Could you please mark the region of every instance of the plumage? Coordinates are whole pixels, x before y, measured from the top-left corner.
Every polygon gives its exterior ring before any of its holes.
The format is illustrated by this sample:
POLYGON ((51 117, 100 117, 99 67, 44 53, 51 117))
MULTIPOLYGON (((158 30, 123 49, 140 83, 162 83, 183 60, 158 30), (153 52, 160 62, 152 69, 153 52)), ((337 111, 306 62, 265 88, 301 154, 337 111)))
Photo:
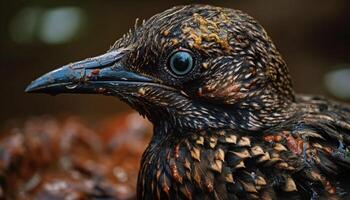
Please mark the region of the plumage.
POLYGON ((120 38, 106 54, 68 65, 47 74, 36 80, 27 88, 27 92, 62 93, 100 93, 120 98, 150 120, 154 126, 154 134, 148 147, 143 154, 138 182, 138 199, 336 199, 346 199, 349 181, 345 178, 350 169, 349 145, 350 141, 350 107, 321 97, 298 95, 294 93, 290 76, 285 62, 262 26, 254 19, 242 11, 205 5, 188 5, 175 7, 155 15, 120 38))

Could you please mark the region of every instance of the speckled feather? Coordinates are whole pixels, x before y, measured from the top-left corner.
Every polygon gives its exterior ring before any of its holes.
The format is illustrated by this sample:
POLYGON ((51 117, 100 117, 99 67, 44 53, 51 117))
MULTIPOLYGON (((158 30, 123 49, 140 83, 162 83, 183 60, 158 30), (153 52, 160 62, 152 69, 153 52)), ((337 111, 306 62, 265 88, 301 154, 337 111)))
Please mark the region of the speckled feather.
POLYGON ((350 107, 323 98, 294 95, 291 79, 286 64, 262 26, 250 16, 238 10, 202 5, 176 6, 154 16, 126 34, 113 45, 110 50, 125 49, 127 53, 123 60, 129 70, 157 80, 156 84, 136 84, 131 88, 121 90, 117 88, 105 94, 116 95, 148 118, 154 125, 154 134, 151 142, 143 155, 138 183, 138 199, 329 199, 339 199, 346 198, 346 182, 341 182, 350 169, 349 145, 350 141, 350 107), (191 73, 181 78, 170 75, 167 63, 169 55, 178 49, 187 49, 194 53, 196 67, 191 73))

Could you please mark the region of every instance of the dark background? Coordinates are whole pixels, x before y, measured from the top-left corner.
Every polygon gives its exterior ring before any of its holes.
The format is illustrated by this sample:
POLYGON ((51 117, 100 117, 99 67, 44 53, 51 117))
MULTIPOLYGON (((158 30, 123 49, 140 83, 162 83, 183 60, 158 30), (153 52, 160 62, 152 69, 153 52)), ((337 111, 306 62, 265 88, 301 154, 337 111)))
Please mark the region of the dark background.
POLYGON ((23 91, 27 84, 40 75, 67 63, 100 54, 106 51, 114 41, 133 26, 136 18, 145 19, 174 5, 194 3, 205 3, 239 9, 248 13, 258 20, 265 28, 286 60, 293 78, 295 88, 298 93, 308 93, 324 95, 343 101, 350 101, 350 78, 349 74, 350 64, 350 0, 344 0, 255 0, 205 1, 166 1, 162 0, 146 1, 94 1, 90 0, 80 1, 43 1, 15 0, 1 3, 0 22, 1 29, 0 34, 0 128, 10 119, 24 119, 30 116, 46 114, 53 115, 67 113, 81 116, 87 119, 92 120, 126 110, 128 107, 115 98, 90 95, 61 95, 54 97, 45 95, 25 94, 23 91), (57 41, 51 41, 43 36, 43 32, 56 33, 55 29, 75 21, 79 18, 71 37, 57 41), (59 21, 47 21, 57 11, 63 11, 63 17, 67 10, 74 15, 59 21), (43 31, 45 22, 50 24, 53 31, 47 28, 43 31))

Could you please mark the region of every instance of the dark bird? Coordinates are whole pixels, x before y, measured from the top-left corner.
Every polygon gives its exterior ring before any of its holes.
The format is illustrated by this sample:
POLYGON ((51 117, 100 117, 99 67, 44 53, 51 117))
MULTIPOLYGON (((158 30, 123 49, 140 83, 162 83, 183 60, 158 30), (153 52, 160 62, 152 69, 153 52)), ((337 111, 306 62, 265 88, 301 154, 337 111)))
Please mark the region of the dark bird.
POLYGON ((115 96, 124 101, 150 120, 154 126, 154 133, 151 141, 142 158, 138 182, 138 199, 333 199, 345 199, 347 190, 345 177, 350 169, 349 147, 350 143, 350 107, 321 97, 298 95, 294 93, 290 76, 286 64, 262 26, 250 16, 238 10, 202 5, 188 5, 175 7, 155 15, 116 41, 108 52, 100 56, 69 64, 40 77, 27 87, 26 92, 57 94, 62 93, 93 93, 115 96))

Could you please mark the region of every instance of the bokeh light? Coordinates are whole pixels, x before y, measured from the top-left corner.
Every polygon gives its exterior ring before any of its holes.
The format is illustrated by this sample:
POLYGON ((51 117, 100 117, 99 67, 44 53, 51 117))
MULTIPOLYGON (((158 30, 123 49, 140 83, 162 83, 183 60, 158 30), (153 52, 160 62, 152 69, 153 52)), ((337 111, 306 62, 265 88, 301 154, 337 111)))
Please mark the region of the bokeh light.
POLYGON ((346 64, 337 67, 340 69, 333 70, 326 74, 324 79, 325 85, 330 93, 339 99, 348 100, 350 99, 350 64, 344 65, 346 64))
POLYGON ((43 11, 41 8, 37 7, 26 7, 28 8, 24 8, 18 12, 12 20, 9 27, 10 35, 15 42, 20 43, 26 43, 31 42, 34 40, 37 30, 37 28, 40 22, 40 15, 41 15, 43 11))
POLYGON ((74 38, 74 37, 82 27, 84 19, 83 11, 81 9, 73 7, 63 7, 61 8, 54 9, 45 12, 42 17, 43 22, 42 22, 40 30, 40 39, 44 42, 51 44, 57 44, 67 42, 74 38))
POLYGON ((56 8, 46 9, 42 7, 26 7, 19 11, 15 16, 10 24, 9 31, 10 29, 10 34, 13 40, 18 43, 28 43, 33 41, 38 40, 47 44, 60 44, 68 42, 75 38, 84 27, 85 17, 84 11, 82 9, 75 7, 60 7, 56 8))

